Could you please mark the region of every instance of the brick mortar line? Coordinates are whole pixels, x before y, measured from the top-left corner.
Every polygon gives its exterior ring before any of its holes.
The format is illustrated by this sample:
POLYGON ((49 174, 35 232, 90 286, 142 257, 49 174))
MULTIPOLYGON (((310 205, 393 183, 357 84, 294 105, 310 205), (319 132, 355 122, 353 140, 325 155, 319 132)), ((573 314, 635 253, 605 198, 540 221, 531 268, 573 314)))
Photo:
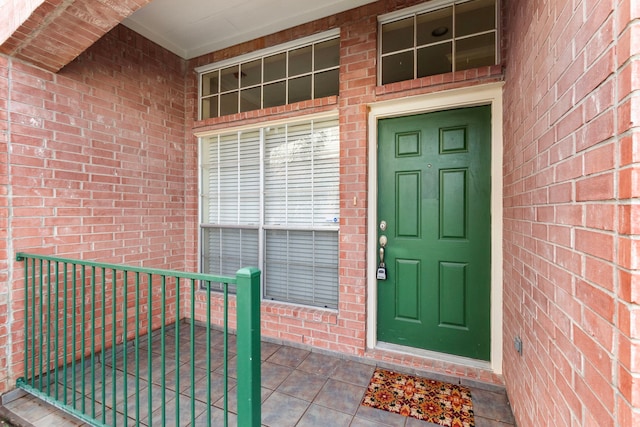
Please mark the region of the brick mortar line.
MULTIPOLYGON (((12 299, 14 278, 13 257, 14 250, 12 234, 13 226, 13 208, 12 175, 11 170, 12 160, 12 118, 11 120, 12 93, 13 58, 9 56, 7 63, 7 167, 6 171, 7 187, 6 193, 7 207, 7 230, 6 241, 7 263, 7 305, 12 299)), ((15 319, 15 310, 7 310, 8 320, 8 325, 12 325, 7 329, 7 346, 5 346, 5 355, 7 362, 7 376, 4 380, 9 384, 12 377, 16 375, 13 371, 13 360, 14 352, 10 350, 13 346, 13 342, 15 319)))
MULTIPOLYGON (((40 25, 38 25, 36 30, 31 32, 16 48, 12 56, 16 56, 20 55, 25 48, 30 45, 33 40, 40 35, 48 28, 52 22, 63 14, 76 0, 65 0, 62 4, 56 8, 54 12, 48 14, 40 25)), ((31 13, 35 12, 35 10, 31 13)))

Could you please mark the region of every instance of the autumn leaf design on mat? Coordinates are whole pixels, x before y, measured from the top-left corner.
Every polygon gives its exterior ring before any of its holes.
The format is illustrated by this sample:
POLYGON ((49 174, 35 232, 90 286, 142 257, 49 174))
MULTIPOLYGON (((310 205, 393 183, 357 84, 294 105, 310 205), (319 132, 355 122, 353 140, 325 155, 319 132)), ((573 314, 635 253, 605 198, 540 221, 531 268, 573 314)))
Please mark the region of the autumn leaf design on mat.
POLYGON ((384 410, 448 427, 475 427, 471 393, 467 387, 454 384, 402 374, 387 370, 378 368, 373 375, 361 405, 384 410))

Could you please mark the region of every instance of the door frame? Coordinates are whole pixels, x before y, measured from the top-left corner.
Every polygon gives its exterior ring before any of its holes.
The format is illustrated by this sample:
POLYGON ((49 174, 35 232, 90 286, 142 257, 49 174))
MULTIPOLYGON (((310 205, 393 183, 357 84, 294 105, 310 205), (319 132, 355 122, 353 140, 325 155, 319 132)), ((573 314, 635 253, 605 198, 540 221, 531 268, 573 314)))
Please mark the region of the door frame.
POLYGON ((453 355, 403 347, 392 346, 391 349, 439 360, 477 368, 488 369, 497 374, 502 374, 503 278, 503 253, 502 249, 503 227, 503 138, 502 130, 503 119, 502 92, 503 82, 468 87, 374 103, 369 105, 368 124, 368 143, 369 147, 368 176, 367 275, 367 348, 372 349, 380 346, 377 339, 377 290, 376 269, 378 264, 377 249, 377 197, 377 171, 378 119, 395 117, 483 105, 491 105, 491 252, 491 353, 489 362, 481 361, 453 355))

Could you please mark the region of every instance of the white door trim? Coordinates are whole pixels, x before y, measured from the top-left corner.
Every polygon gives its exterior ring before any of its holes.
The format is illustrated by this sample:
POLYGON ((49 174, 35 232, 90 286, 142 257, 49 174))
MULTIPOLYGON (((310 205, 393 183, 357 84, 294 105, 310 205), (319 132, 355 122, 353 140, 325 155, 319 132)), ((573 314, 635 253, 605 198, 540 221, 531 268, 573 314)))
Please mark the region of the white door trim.
MULTIPOLYGON (((370 104, 368 120, 369 167, 368 186, 368 208, 367 283, 367 348, 377 347, 377 282, 376 278, 377 258, 377 125, 378 119, 479 105, 491 105, 491 133, 492 137, 491 160, 491 252, 491 358, 490 362, 491 370, 497 374, 502 374, 502 355, 503 343, 502 334, 503 272, 502 268, 503 262, 502 242, 503 230, 503 147, 502 120, 503 115, 502 94, 503 82, 463 88, 370 104)), ((442 361, 451 360, 451 355, 442 354, 442 361)))

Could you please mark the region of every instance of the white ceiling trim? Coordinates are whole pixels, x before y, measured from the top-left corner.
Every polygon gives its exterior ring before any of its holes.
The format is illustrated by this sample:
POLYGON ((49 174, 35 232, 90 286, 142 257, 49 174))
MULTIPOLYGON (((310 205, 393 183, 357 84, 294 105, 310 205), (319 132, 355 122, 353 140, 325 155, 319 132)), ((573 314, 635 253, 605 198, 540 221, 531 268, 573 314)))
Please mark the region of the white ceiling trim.
POLYGON ((124 25, 179 56, 185 59, 189 59, 283 30, 370 3, 372 0, 238 0, 231 1, 213 0, 154 0, 123 21, 124 25))
POLYGON ((251 60, 294 49, 300 46, 305 46, 312 43, 316 43, 335 38, 339 35, 339 29, 335 29, 301 38, 292 41, 262 49, 217 62, 205 65, 195 68, 196 73, 202 73, 240 63, 251 61, 251 60))

